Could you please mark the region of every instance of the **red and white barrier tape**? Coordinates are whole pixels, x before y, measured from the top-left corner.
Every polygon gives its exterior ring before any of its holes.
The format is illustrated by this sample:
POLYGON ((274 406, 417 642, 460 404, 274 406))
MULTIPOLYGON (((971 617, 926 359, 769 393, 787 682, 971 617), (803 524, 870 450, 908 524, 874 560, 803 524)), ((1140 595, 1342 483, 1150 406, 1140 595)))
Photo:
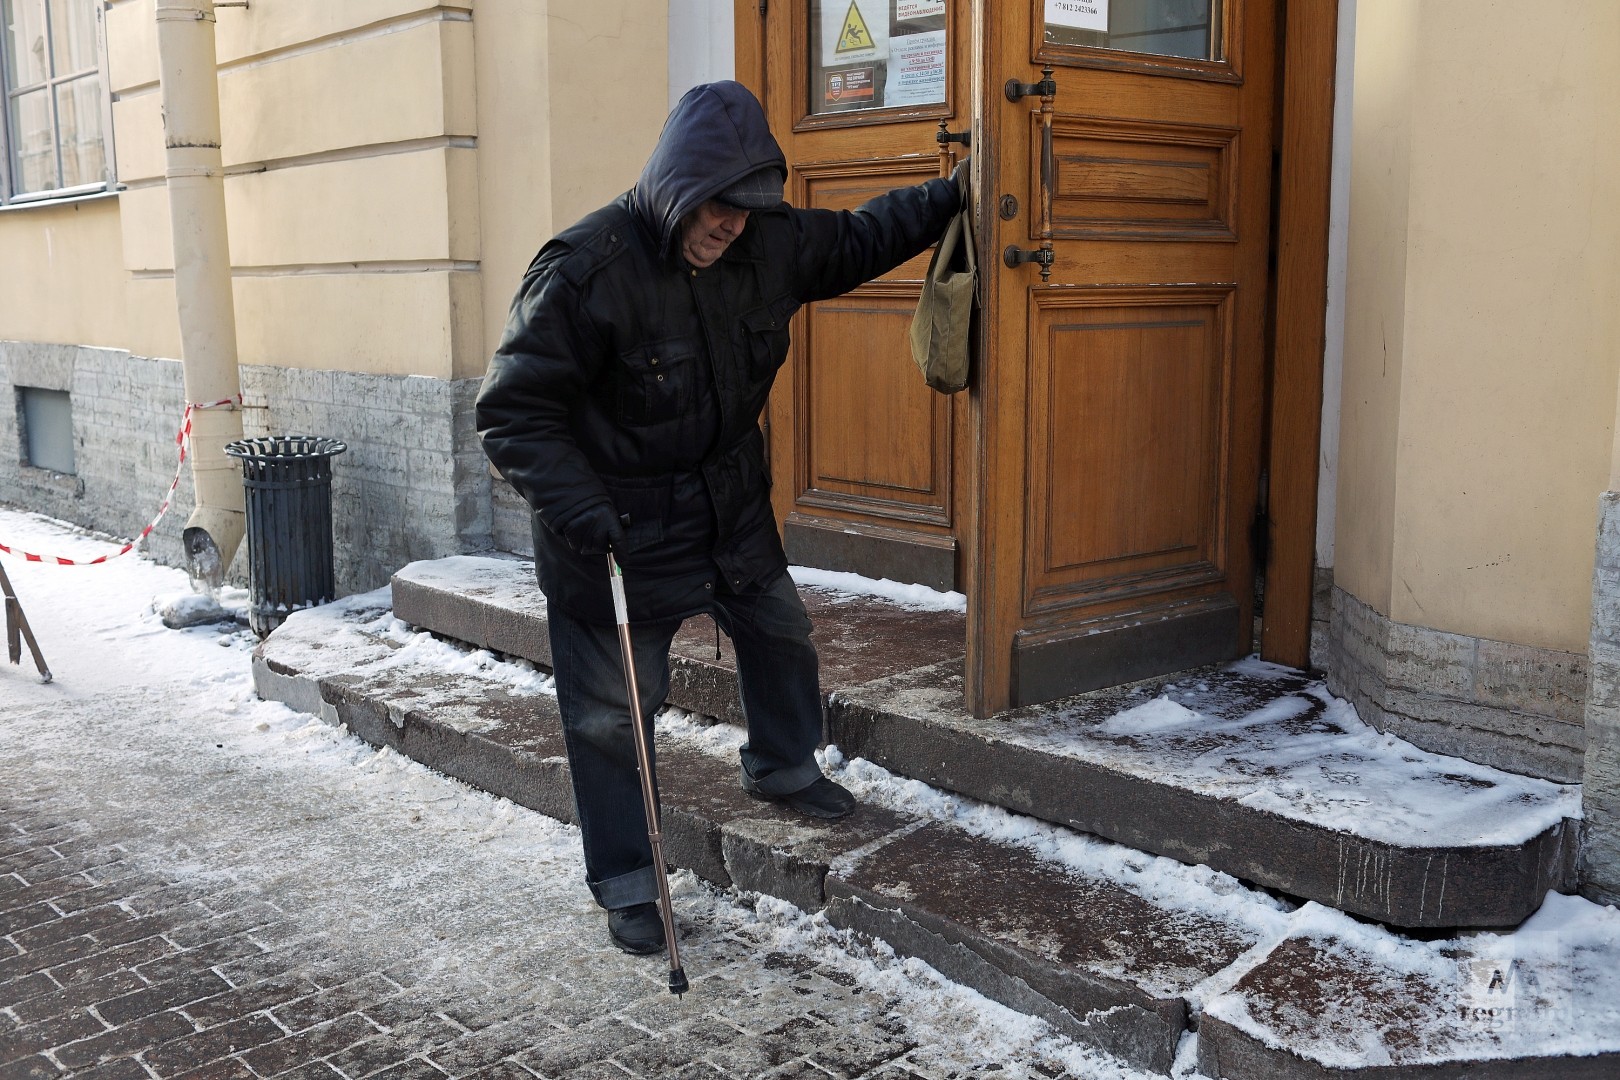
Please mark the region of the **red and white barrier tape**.
POLYGON ((138 536, 115 552, 88 560, 76 560, 55 556, 45 556, 17 549, 0 542, 0 553, 21 556, 25 561, 68 566, 100 564, 125 554, 132 550, 154 530, 170 508, 172 497, 181 479, 184 465, 188 457, 193 411, 218 408, 242 404, 241 394, 233 397, 210 403, 187 403, 176 439, 179 450, 176 472, 155 516, 138 536))

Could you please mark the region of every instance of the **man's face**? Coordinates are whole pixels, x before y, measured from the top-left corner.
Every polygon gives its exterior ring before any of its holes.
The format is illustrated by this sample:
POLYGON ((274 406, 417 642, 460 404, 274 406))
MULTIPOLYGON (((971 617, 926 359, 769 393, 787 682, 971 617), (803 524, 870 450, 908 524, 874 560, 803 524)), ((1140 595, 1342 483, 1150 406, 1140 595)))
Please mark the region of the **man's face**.
POLYGON ((742 232, 748 220, 749 212, 712 199, 706 201, 684 219, 682 226, 681 251, 686 261, 695 268, 702 269, 713 264, 742 232))

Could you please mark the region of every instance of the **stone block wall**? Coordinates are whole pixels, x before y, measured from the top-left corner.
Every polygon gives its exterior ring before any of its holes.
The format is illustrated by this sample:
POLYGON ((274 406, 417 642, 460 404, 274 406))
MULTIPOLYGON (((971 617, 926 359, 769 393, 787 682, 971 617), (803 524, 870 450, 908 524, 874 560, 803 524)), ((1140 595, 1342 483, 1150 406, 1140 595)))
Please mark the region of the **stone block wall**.
POLYGON ((1313 671, 1326 671, 1330 653, 1329 646, 1331 634, 1331 616, 1333 600, 1333 568, 1316 567, 1313 572, 1313 585, 1309 639, 1309 663, 1313 671))
MULTIPOLYGON (((488 469, 474 430, 472 406, 479 382, 253 366, 242 368, 245 435, 303 433, 339 437, 349 449, 333 461, 334 538, 338 590, 343 594, 379 587, 405 562, 490 548, 492 507, 488 469)), ((185 403, 180 362, 139 357, 120 350, 0 341, 0 500, 119 537, 134 536, 149 522, 174 475, 177 461, 175 439, 185 403), (15 387, 21 385, 68 391, 72 398, 76 476, 55 475, 23 465, 15 387)), ((172 508, 147 542, 146 550, 160 562, 183 566, 180 534, 194 504, 189 467, 183 471, 172 508)), ((240 552, 230 578, 243 583, 246 561, 240 552)))
POLYGON ((531 512, 527 504, 506 481, 497 476, 492 479, 492 535, 494 547, 498 550, 526 556, 533 556, 531 512))
POLYGON ((1593 589, 1593 610, 1585 716, 1587 736, 1583 788, 1585 828, 1581 870, 1582 892, 1599 902, 1620 904, 1620 492, 1609 491, 1601 497, 1593 589))
POLYGON ((1586 748, 1585 711, 1587 658, 1582 655, 1445 632, 1394 622, 1335 585, 1326 662, 1329 689, 1352 702, 1364 720, 1424 748, 1513 771, 1562 782, 1580 782, 1586 748))
POLYGON ((302 433, 340 438, 349 449, 333 460, 334 537, 340 595, 385 585, 394 571, 411 561, 489 549, 491 516, 488 472, 473 423, 472 404, 480 380, 447 381, 419 376, 380 376, 345 372, 266 367, 242 368, 246 435, 302 433))
MULTIPOLYGON (((180 425, 184 399, 180 363, 173 361, 146 361, 116 349, 0 341, 0 500, 114 536, 133 537, 152 519, 175 473, 178 460, 175 437, 180 425), (69 477, 24 465, 18 386, 68 391, 73 409, 75 475, 69 477)), ((180 534, 194 501, 188 468, 169 513, 149 539, 147 549, 158 559, 178 565, 182 560, 180 534)))

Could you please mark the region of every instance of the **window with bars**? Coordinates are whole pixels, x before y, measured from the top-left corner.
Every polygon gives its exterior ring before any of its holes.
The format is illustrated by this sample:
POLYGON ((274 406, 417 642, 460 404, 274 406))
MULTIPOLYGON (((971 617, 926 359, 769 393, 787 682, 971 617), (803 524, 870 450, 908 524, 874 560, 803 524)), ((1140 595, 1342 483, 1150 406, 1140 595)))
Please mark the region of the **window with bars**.
POLYGON ((0 205, 87 193, 107 186, 112 180, 111 126, 102 37, 103 0, 0 0, 0 85, 4 91, 4 114, 0 129, 0 205))

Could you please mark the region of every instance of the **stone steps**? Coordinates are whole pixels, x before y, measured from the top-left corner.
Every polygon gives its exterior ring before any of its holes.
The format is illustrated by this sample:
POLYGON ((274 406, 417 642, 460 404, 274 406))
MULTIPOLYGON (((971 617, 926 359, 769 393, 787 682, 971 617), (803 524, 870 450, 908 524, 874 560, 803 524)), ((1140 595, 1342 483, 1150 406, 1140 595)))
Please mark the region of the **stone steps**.
MULTIPOLYGON (((959 612, 923 612, 823 589, 803 589, 820 652, 830 740, 844 751, 925 783, 1191 864, 1203 864, 1268 888, 1394 925, 1413 928, 1508 927, 1523 921, 1548 891, 1573 889, 1579 800, 1574 790, 1435 755, 1373 732, 1301 673, 1255 664, 1197 671, 977 720, 962 710, 960 658, 966 621, 959 612), (1120 723, 1146 706, 1146 721, 1120 723)), ((459 557, 409 565, 394 575, 394 614, 415 627, 550 666, 544 602, 526 561, 459 557)), ((671 704, 733 723, 742 724, 729 641, 716 642, 712 622, 694 618, 677 637, 671 661, 671 704)))
MULTIPOLYGON (((1615 999, 1573 1002, 1579 1024, 1554 1022, 1509 1048, 1459 1037, 1441 1044, 1430 1033, 1453 1016, 1444 978, 1418 982, 1386 957, 1413 943, 1310 904, 1300 910, 1217 873, 1150 856, 990 807, 945 797, 868 764, 848 761, 838 775, 863 801, 855 816, 840 823, 815 822, 743 795, 737 786, 735 729, 676 718, 661 722, 658 746, 667 858, 716 885, 780 896, 845 928, 873 935, 996 1000, 1044 1019, 1057 1030, 1160 1074, 1193 1049, 1205 1074, 1243 1079, 1394 1074, 1409 1058, 1424 1075, 1546 1078, 1615 1075, 1620 1068, 1620 1026, 1615 999), (1363 1049, 1368 1067, 1344 1068, 1338 1042, 1303 1038, 1299 1018, 1329 1013, 1350 1027, 1337 1037, 1363 1049), (1557 1058, 1571 1032, 1602 1056, 1557 1058), (1303 963, 1314 964, 1309 981, 1288 978, 1303 963), (1376 1009, 1360 999, 1369 986, 1379 989, 1376 1009), (1197 1027, 1196 1048, 1184 1040, 1197 1027)), ((253 668, 260 694, 344 724, 366 741, 397 750, 453 777, 567 821, 572 802, 555 703, 534 671, 461 649, 392 621, 386 592, 296 614, 259 647, 253 668)), ((1620 917, 1611 948, 1582 962, 1620 970, 1620 917)))

